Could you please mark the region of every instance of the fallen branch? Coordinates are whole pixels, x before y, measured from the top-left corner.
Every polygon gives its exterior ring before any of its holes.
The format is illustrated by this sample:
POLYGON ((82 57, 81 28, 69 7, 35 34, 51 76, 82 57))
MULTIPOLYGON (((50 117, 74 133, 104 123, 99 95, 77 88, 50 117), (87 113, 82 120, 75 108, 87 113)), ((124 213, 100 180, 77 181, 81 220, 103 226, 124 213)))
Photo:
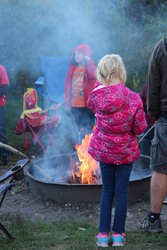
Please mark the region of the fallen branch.
POLYGON ((25 158, 29 158, 27 156, 18 150, 6 144, 4 144, 0 142, 0 148, 6 149, 7 150, 11 152, 21 156, 25 158))

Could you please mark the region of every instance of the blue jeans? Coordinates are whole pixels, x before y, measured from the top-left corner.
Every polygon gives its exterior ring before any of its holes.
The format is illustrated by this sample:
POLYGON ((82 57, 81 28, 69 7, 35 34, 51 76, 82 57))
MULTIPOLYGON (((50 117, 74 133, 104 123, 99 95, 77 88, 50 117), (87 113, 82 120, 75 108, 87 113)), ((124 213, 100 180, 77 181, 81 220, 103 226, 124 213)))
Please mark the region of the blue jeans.
MULTIPOLYGON (((4 107, 0 107, 0 142, 5 143, 3 144, 8 144, 8 142, 6 132, 6 108, 4 107)), ((9 154, 9 152, 7 150, 0 148, 0 156, 8 156, 9 154)))
POLYGON ((132 167, 132 164, 128 164, 116 166, 117 165, 110 164, 100 163, 100 167, 101 171, 103 187, 102 188, 102 192, 100 208, 100 219, 99 232, 107 232, 107 233, 111 231, 111 224, 112 206, 115 195, 115 211, 113 227, 112 228, 113 232, 117 233, 121 233, 125 232, 125 226, 127 210, 128 200, 128 188, 130 175, 132 167))

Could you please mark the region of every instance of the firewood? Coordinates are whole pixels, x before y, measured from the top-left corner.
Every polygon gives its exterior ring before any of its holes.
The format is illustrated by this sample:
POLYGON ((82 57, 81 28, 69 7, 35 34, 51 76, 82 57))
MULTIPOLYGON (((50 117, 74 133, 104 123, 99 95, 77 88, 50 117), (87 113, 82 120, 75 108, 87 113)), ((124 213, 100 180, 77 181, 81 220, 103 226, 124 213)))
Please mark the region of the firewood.
POLYGON ((27 156, 18 150, 6 144, 0 142, 0 148, 1 148, 5 149, 13 153, 21 156, 25 158, 29 158, 27 156))

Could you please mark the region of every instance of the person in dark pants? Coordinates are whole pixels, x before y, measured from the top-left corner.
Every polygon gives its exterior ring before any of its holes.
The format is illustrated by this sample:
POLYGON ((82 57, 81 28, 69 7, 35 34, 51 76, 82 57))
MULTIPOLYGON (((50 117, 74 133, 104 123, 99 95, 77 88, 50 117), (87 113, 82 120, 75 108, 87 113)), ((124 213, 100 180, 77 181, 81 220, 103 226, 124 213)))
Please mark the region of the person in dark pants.
MULTIPOLYGON (((5 143, 3 144, 8 144, 7 136, 6 131, 6 95, 8 90, 9 84, 9 82, 7 74, 4 66, 0 65, 0 142, 5 143)), ((5 149, 0 148, 0 154, 1 160, 4 165, 7 165, 8 161, 8 158, 9 152, 5 149)))
POLYGON ((65 83, 64 94, 64 102, 66 109, 71 111, 73 118, 82 140, 85 136, 85 134, 91 133, 94 125, 94 114, 88 109, 87 105, 87 101, 89 93, 93 90, 96 81, 96 77, 95 73, 96 67, 94 61, 92 57, 92 52, 90 46, 86 44, 81 44, 77 46, 73 50, 65 83))
POLYGON ((155 117, 155 128, 154 137, 152 142, 151 161, 151 167, 153 171, 151 179, 150 196, 151 208, 149 213, 146 218, 142 221, 138 222, 137 226, 139 229, 148 231, 154 233, 158 233, 162 231, 161 220, 160 216, 163 202, 167 192, 167 38, 163 38, 156 43, 151 54, 148 70, 148 74, 146 84, 147 102, 148 114, 155 117))
POLYGON ((143 105, 140 95, 132 91, 127 87, 125 86, 126 76, 126 72, 123 61, 119 55, 105 55, 99 62, 97 69, 97 77, 99 84, 89 95, 87 105, 96 115, 97 119, 97 125, 95 129, 89 145, 88 152, 95 160, 100 162, 100 166, 103 185, 100 208, 100 218, 99 233, 97 236, 97 245, 101 247, 108 247, 110 240, 110 233, 112 230, 112 246, 123 246, 125 242, 125 228, 128 200, 128 188, 130 175, 133 163, 139 157, 140 153, 137 136, 143 133, 147 127, 143 105), (112 207, 115 196, 115 211, 112 229, 111 228, 111 223, 112 207))
POLYGON ((154 128, 151 127, 155 124, 155 118, 151 116, 150 117, 147 111, 146 94, 146 84, 144 84, 141 90, 140 95, 142 99, 143 103, 143 105, 146 117, 147 125, 148 125, 144 133, 145 137, 144 136, 141 142, 141 144, 140 153, 144 155, 150 156, 151 148, 151 142, 154 136, 154 128), (147 136, 146 134, 147 132, 147 136))

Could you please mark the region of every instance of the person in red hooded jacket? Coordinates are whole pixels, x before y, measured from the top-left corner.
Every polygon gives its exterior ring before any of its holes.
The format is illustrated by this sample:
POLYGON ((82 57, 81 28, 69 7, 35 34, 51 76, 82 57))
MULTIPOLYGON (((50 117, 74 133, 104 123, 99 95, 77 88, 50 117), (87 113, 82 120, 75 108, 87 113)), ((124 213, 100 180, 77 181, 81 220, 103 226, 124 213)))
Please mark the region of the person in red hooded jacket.
POLYGON ((84 137, 86 133, 91 133, 94 123, 94 115, 87 107, 87 101, 89 93, 93 90, 96 79, 95 70, 96 72, 96 67, 94 62, 92 58, 92 54, 91 49, 87 44, 80 44, 73 50, 69 67, 65 83, 64 94, 64 103, 66 108, 72 112, 75 122, 80 133, 82 138, 84 137))
MULTIPOLYGON (((0 65, 0 142, 7 144, 8 143, 7 139, 6 130, 6 96, 9 84, 9 82, 7 74, 5 69, 4 66, 0 65)), ((8 161, 8 158, 9 152, 5 149, 0 148, 0 154, 1 160, 4 165, 7 165, 8 161)))

